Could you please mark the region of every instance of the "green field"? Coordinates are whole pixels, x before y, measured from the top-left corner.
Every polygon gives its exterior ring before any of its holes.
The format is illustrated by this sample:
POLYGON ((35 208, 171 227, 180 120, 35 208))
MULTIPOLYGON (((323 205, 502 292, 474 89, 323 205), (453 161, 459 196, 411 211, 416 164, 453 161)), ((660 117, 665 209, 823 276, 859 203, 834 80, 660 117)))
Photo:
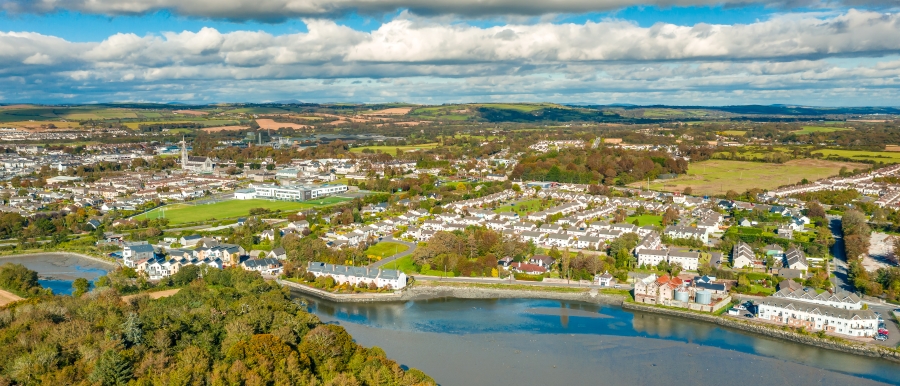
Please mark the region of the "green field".
POLYGON ((626 218, 625 222, 630 224, 634 222, 632 221, 638 220, 640 226, 652 225, 661 226, 662 220, 662 216, 650 215, 645 214, 640 216, 631 216, 626 218))
MULTIPOLYGON (((798 183, 805 178, 811 181, 831 176, 836 175, 842 167, 846 167, 850 170, 866 166, 856 163, 811 159, 797 159, 781 164, 741 161, 719 160, 710 160, 690 164, 687 175, 683 175, 674 179, 653 181, 650 185, 651 190, 674 191, 682 192, 686 187, 691 187, 694 195, 709 195, 724 194, 730 189, 740 193, 752 188, 758 188, 766 190, 774 189, 780 186, 798 183)), ((646 183, 637 182, 631 185, 637 187, 644 186, 646 183)))
POLYGON ((734 130, 726 130, 728 131, 723 131, 722 134, 732 136, 744 136, 746 133, 746 131, 734 130))
POLYGON ((541 210, 541 199, 537 198, 523 201, 516 202, 510 205, 503 206, 498 208, 493 211, 496 213, 501 213, 514 211, 521 217, 525 216, 529 213, 537 212, 537 211, 541 210))
POLYGON ((395 260, 382 266, 386 269, 396 269, 401 271, 407 274, 414 274, 418 273, 412 259, 412 255, 410 255, 395 260))
POLYGON ((398 253, 404 252, 410 248, 407 245, 399 243, 393 242, 388 242, 384 241, 371 246, 364 252, 368 256, 376 256, 380 259, 381 258, 392 256, 398 253))
POLYGON ((889 163, 900 163, 900 152, 874 151, 841 150, 836 149, 823 149, 812 151, 812 154, 820 153, 826 158, 832 156, 862 160, 889 163))
POLYGON ((821 126, 803 126, 802 130, 792 132, 798 134, 826 133, 841 131, 852 130, 850 129, 841 127, 821 126))
POLYGON ((426 144, 414 145, 392 146, 371 146, 355 147, 350 149, 351 152, 356 153, 361 153, 367 149, 374 151, 380 151, 384 153, 391 154, 395 154, 396 150, 400 148, 400 151, 405 152, 419 150, 425 150, 434 148, 438 146, 438 143, 430 143, 426 144))
MULTIPOLYGON (((259 199, 247 200, 232 200, 209 204, 174 204, 165 206, 164 217, 170 220, 170 225, 174 225, 192 222, 199 222, 217 219, 230 219, 249 215, 250 208, 266 208, 271 210, 294 211, 348 201, 349 199, 337 197, 329 197, 324 199, 302 202, 280 201, 272 201, 259 199)), ((153 210, 135 217, 136 220, 162 218, 164 213, 160 208, 153 210)))

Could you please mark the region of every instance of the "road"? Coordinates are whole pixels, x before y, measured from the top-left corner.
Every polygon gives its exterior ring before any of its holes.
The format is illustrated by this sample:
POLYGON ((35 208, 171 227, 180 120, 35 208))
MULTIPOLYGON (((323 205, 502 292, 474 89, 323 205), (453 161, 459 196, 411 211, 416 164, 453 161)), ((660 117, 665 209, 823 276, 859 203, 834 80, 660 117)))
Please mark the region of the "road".
POLYGON ((392 262, 398 259, 412 254, 415 250, 417 246, 415 243, 407 242, 399 239, 395 239, 391 236, 381 238, 380 242, 391 242, 405 245, 409 247, 408 249, 404 251, 382 259, 380 261, 373 263, 368 266, 370 268, 379 268, 383 266, 388 263, 392 262))
MULTIPOLYGON (((413 275, 417 281, 440 281, 455 282, 470 283, 493 284, 503 283, 504 284, 520 284, 538 286, 561 287, 586 288, 609 288, 607 287, 601 287, 594 285, 587 285, 581 284, 576 281, 568 284, 564 283, 554 283, 527 281, 493 278, 463 277, 446 277, 418 275, 413 275)), ((629 290, 632 288, 630 285, 620 284, 618 289, 625 290, 629 290)))
POLYGON ((835 242, 831 248, 831 253, 834 257, 833 262, 833 271, 835 276, 830 279, 835 288, 841 289, 846 291, 855 292, 855 288, 850 284, 848 279, 847 260, 845 252, 844 242, 842 236, 842 222, 840 217, 836 216, 828 216, 830 229, 833 235, 835 242))

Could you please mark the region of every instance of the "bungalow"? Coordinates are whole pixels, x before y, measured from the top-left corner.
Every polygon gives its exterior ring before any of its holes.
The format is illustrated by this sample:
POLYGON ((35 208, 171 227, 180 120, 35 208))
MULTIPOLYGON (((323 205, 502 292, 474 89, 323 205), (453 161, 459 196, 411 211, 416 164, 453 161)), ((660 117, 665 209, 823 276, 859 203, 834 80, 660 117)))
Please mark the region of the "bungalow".
POLYGON ((555 263, 555 260, 551 257, 547 255, 534 255, 527 263, 532 264, 548 269, 555 263))
POLYGON ((528 274, 537 275, 544 274, 547 270, 540 266, 533 264, 515 262, 510 264, 510 269, 517 272, 528 274))

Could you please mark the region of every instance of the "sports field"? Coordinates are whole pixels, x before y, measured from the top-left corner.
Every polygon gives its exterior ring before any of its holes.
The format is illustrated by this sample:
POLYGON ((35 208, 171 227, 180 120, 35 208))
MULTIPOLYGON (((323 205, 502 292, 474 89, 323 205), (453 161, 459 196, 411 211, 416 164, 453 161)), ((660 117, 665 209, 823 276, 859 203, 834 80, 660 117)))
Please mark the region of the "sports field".
POLYGON ((338 197, 328 197, 323 199, 303 202, 279 201, 272 201, 259 199, 247 200, 231 200, 208 204, 178 204, 168 205, 162 208, 158 208, 135 217, 136 220, 162 218, 168 218, 171 226, 191 222, 198 222, 216 219, 230 219, 249 215, 250 208, 266 208, 270 210, 295 211, 349 201, 349 199, 338 197))
POLYGON ((351 152, 356 153, 361 153, 367 149, 374 151, 379 151, 390 154, 395 154, 396 150, 400 148, 400 151, 405 152, 419 150, 431 149, 436 147, 440 144, 436 143, 429 143, 427 144, 414 145, 394 146, 372 146, 354 147, 350 149, 351 152))
MULTIPOLYGON (((785 185, 797 183, 805 178, 811 181, 838 174, 840 168, 845 166, 850 169, 865 167, 866 165, 856 163, 808 159, 797 159, 782 164, 721 160, 710 160, 690 164, 687 174, 674 179, 652 181, 649 187, 654 190, 671 191, 682 191, 687 187, 691 187, 694 195, 708 195, 723 194, 729 190, 733 190, 740 193, 752 188, 757 188, 769 190, 785 185)), ((636 183, 631 186, 646 186, 646 183, 636 183)))

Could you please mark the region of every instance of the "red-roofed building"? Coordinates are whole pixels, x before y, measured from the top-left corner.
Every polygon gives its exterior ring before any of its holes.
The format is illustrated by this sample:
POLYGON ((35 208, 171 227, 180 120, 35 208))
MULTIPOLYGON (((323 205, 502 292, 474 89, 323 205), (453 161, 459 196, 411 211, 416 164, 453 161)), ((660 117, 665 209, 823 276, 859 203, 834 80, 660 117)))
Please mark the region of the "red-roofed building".
POLYGON ((522 263, 513 263, 509 266, 511 270, 522 273, 538 275, 545 273, 546 269, 540 266, 534 264, 522 263))

